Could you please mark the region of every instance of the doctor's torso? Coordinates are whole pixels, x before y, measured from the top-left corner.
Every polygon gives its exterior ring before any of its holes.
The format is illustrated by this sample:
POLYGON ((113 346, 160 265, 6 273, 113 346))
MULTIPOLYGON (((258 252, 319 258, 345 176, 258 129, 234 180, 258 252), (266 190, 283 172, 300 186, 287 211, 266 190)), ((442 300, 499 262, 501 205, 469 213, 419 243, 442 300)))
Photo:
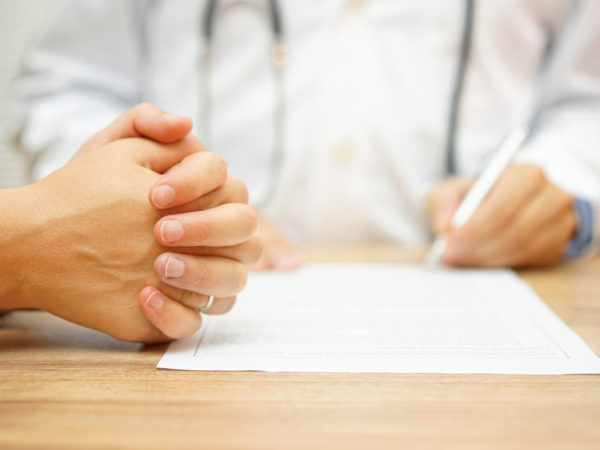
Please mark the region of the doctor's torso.
MULTIPOLYGON (((230 172, 247 182, 252 196, 259 198, 272 177, 269 167, 274 151, 282 152, 273 193, 263 212, 299 242, 395 241, 419 244, 430 237, 424 210, 427 189, 446 175, 446 142, 452 93, 455 85, 464 25, 464 1, 332 0, 280 0, 287 57, 281 80, 281 95, 277 91, 271 60, 273 35, 266 1, 220 2, 214 21, 210 66, 205 65, 206 44, 201 35, 204 1, 173 0, 152 2, 146 12, 147 60, 144 98, 173 113, 192 115, 196 122, 195 131, 210 149, 228 160, 230 172), (276 103, 281 100, 286 111, 280 123, 275 119, 276 103)), ((488 153, 509 129, 525 119, 532 103, 537 70, 546 45, 546 32, 571 2, 531 0, 477 2, 471 60, 467 70, 459 120, 457 167, 461 173, 475 173, 488 153)))

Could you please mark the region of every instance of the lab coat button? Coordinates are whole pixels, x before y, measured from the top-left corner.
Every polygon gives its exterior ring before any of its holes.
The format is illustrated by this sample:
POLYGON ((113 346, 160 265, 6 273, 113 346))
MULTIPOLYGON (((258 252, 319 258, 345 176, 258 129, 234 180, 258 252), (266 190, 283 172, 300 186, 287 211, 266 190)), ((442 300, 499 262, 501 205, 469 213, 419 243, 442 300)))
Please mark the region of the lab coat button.
POLYGON ((360 8, 361 7, 365 4, 366 0, 347 0, 346 3, 346 5, 347 9, 351 10, 355 10, 360 8))
POLYGON ((353 145, 349 142, 342 142, 335 148, 334 153, 334 158, 337 163, 341 165, 345 165, 350 163, 354 158, 354 153, 355 153, 353 145))

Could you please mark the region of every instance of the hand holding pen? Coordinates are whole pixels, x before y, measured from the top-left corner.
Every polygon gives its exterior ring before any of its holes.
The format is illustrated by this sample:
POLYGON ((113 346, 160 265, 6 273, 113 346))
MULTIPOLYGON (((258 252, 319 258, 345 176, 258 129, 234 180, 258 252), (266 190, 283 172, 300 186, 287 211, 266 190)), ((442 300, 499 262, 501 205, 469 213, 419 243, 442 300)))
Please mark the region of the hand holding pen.
POLYGON ((471 267, 515 267, 548 265, 560 261, 577 227, 577 219, 573 209, 573 200, 572 196, 550 183, 540 167, 533 165, 510 165, 513 157, 527 139, 528 131, 520 127, 509 134, 476 181, 466 178, 454 178, 443 182, 432 190, 428 198, 428 208, 434 230, 438 235, 425 262, 430 266, 442 263, 452 266, 471 267))

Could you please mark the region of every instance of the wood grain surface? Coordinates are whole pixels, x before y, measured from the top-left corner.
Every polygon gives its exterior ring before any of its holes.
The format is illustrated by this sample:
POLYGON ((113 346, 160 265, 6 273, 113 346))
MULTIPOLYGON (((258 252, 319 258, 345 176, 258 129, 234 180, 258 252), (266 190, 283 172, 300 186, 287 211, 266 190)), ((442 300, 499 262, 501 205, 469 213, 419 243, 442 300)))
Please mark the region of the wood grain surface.
MULTIPOLYGON (((485 448, 600 449, 600 376, 545 376, 263 373, 257 372, 186 372, 154 369, 167 345, 147 346, 120 342, 99 333, 73 325, 42 312, 18 312, 4 318, 0 330, 0 449, 128 448, 172 449, 185 448, 224 449, 334 448, 353 449, 485 448)), ((546 270, 520 272, 560 317, 584 338, 593 350, 600 355, 600 258, 588 262, 546 270)), ((315 261, 418 261, 423 252, 384 246, 307 249, 308 259, 315 261)))

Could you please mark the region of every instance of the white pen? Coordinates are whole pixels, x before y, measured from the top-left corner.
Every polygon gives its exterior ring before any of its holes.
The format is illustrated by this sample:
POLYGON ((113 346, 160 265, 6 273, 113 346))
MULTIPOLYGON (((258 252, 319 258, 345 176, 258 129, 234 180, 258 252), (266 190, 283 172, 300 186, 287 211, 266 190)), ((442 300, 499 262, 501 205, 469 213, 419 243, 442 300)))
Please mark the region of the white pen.
MULTIPOLYGON (((509 133, 492 157, 487 165, 477 179, 472 187, 464 198, 455 212, 450 223, 452 228, 456 229, 462 227, 470 218, 495 184, 516 153, 522 146, 526 140, 529 134, 529 127, 523 126, 515 129, 509 133)), ((425 265, 429 267, 435 267, 439 265, 445 252, 446 246, 446 241, 444 236, 440 234, 436 238, 430 249, 425 259, 425 265)))

